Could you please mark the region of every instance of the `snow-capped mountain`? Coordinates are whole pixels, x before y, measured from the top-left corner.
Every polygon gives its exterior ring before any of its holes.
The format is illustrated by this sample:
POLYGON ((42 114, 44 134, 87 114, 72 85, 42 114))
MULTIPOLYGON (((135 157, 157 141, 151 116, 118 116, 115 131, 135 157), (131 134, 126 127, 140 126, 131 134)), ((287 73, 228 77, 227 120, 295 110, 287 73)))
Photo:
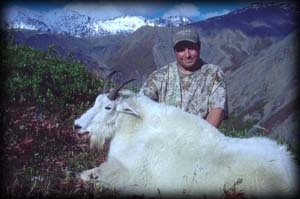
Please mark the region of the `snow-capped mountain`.
POLYGON ((47 12, 38 12, 19 7, 13 7, 5 10, 4 20, 9 28, 16 29, 24 29, 35 30, 74 36, 77 37, 100 36, 115 34, 126 34, 131 33, 143 26, 172 27, 176 27, 192 23, 192 21, 185 17, 177 16, 173 16, 166 18, 149 19, 139 16, 124 16, 106 20, 97 20, 88 16, 80 14, 78 12, 68 9, 58 9, 47 12))
POLYGON ((5 10, 4 15, 4 22, 11 28, 12 28, 16 27, 21 29, 36 30, 47 30, 47 25, 43 22, 42 17, 43 19, 43 13, 41 13, 18 7, 13 7, 13 8, 5 10))

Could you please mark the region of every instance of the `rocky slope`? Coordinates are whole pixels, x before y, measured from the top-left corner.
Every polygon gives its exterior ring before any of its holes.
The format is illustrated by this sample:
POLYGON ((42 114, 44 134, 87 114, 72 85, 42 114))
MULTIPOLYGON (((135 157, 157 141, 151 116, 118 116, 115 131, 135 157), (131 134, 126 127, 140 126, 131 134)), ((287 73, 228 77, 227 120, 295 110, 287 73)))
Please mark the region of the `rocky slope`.
POLYGON ((258 126, 265 128, 265 133, 274 133, 285 137, 291 142, 295 142, 297 138, 296 128, 298 123, 299 114, 297 110, 297 101, 299 105, 299 79, 297 73, 297 53, 299 49, 294 45, 295 41, 299 40, 298 33, 295 31, 280 41, 263 50, 257 55, 251 56, 246 59, 242 67, 231 73, 227 74, 228 94, 229 98, 229 107, 231 114, 242 122, 249 122, 258 125, 250 130, 253 132, 261 130, 258 126))

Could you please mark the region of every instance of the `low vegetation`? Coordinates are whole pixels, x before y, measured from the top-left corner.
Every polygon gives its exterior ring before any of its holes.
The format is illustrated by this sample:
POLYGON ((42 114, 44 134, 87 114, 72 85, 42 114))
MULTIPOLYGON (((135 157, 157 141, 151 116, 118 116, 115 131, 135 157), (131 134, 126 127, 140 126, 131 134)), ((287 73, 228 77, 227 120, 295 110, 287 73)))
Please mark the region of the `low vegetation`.
POLYGON ((72 127, 73 122, 77 115, 88 108, 102 88, 103 82, 86 71, 84 66, 75 62, 69 63, 57 56, 53 47, 44 52, 34 50, 26 46, 7 44, 2 46, 1 73, 2 77, 1 86, 3 95, 1 106, 1 122, 4 129, 1 148, 2 153, 1 160, 2 176, 1 193, 8 197, 68 195, 89 195, 97 193, 104 195, 108 193, 112 196, 117 195, 111 190, 107 190, 93 185, 85 184, 76 178, 78 172, 98 165, 105 160, 106 151, 97 154, 89 150, 88 142, 83 140, 74 133, 72 127))
POLYGON ((3 56, 1 72, 4 76, 1 86, 6 94, 4 99, 6 103, 22 105, 34 104, 50 111, 64 109, 68 108, 71 105, 77 105, 77 103, 85 101, 86 102, 93 101, 95 97, 99 92, 101 90, 102 80, 94 77, 91 74, 87 73, 84 66, 76 62, 68 63, 56 55, 55 49, 51 47, 48 51, 36 51, 26 46, 18 45, 10 45, 8 44, 3 52, 3 56))

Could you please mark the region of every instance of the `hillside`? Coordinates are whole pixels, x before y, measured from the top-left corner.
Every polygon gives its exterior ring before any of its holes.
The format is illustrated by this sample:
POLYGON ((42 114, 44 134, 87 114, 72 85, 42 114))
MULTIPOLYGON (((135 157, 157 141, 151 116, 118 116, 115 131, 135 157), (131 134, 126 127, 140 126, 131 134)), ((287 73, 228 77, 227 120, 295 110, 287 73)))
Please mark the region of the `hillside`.
POLYGON ((240 30, 248 36, 255 37, 268 37, 272 36, 283 37, 292 32, 298 24, 297 20, 299 17, 299 9, 295 2, 289 1, 282 2, 278 1, 278 2, 263 1, 261 2, 253 3, 251 6, 240 9, 223 16, 214 17, 203 21, 193 23, 192 26, 202 29, 202 30, 206 30, 207 34, 212 34, 217 31, 224 30, 222 29, 240 30))
MULTIPOLYGON (((204 21, 188 25, 197 28, 202 42, 201 57, 206 61, 220 66, 225 72, 228 87, 230 119, 227 123, 236 128, 245 128, 244 124, 248 124, 247 129, 257 125, 266 129, 252 128, 251 131, 271 132, 272 135, 280 134, 291 142, 295 141, 296 124, 299 116, 296 110, 296 104, 299 79, 296 75, 296 43, 300 40, 296 38, 298 25, 294 18, 300 14, 293 3, 280 4, 259 4, 204 21)), ((58 35, 42 32, 17 30, 14 38, 16 43, 22 43, 38 49, 48 49, 49 45, 54 45, 61 55, 65 56, 72 51, 73 59, 79 59, 88 69, 101 76, 105 76, 110 70, 118 70, 122 72, 114 79, 117 83, 129 78, 137 78, 135 84, 138 88, 152 71, 170 62, 175 60, 171 40, 172 34, 176 28, 143 26, 131 34, 125 35, 112 35, 96 38, 78 38, 62 35, 58 35)))
MULTIPOLYGON (((265 49, 258 55, 248 57, 242 67, 227 75, 227 79, 229 99, 229 108, 231 113, 234 117, 239 118, 240 122, 252 122, 268 130, 267 134, 271 132, 285 137, 291 142, 296 142, 297 138, 297 133, 296 131, 299 118, 299 113, 296 107, 299 102, 299 79, 297 73, 297 57, 298 47, 293 44, 297 41, 299 32, 295 31, 280 41, 265 49)), ((254 127, 250 130, 253 132, 259 130, 254 127)))

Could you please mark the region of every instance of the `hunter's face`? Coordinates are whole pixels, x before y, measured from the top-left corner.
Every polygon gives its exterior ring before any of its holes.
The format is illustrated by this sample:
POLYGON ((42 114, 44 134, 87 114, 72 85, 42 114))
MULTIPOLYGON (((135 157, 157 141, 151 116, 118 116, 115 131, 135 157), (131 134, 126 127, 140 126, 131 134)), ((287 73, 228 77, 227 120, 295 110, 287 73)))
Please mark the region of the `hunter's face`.
POLYGON ((200 58, 200 48, 198 44, 193 43, 186 41, 184 41, 177 44, 174 49, 175 50, 175 54, 177 61, 178 65, 186 69, 187 70, 192 69, 198 66, 200 58))

